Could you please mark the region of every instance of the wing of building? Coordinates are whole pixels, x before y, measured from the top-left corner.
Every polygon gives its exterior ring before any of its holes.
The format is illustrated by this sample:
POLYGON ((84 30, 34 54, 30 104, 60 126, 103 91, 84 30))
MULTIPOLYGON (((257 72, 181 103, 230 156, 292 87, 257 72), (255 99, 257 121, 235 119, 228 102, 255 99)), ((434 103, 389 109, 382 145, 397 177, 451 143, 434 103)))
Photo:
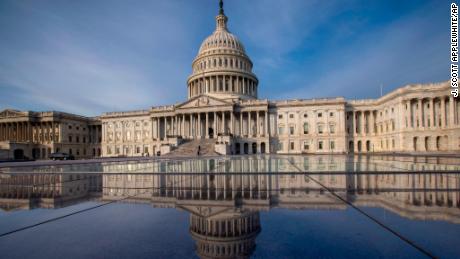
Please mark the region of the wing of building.
POLYGON ((397 152, 460 152, 460 99, 451 97, 449 82, 427 84, 407 85, 377 99, 361 100, 347 100, 341 97, 322 99, 272 101, 258 99, 259 83, 257 76, 252 72, 253 64, 240 40, 227 27, 227 20, 222 3, 216 19, 216 30, 204 40, 192 65, 192 73, 187 80, 187 101, 176 105, 156 107, 139 111, 105 113, 95 119, 58 112, 25 112, 6 110, 0 113, 0 158, 18 158, 24 156, 35 158, 46 158, 50 153, 58 151, 70 153, 79 158, 98 156, 148 156, 157 155, 186 156, 198 154, 198 148, 202 155, 217 154, 296 153, 397 152))

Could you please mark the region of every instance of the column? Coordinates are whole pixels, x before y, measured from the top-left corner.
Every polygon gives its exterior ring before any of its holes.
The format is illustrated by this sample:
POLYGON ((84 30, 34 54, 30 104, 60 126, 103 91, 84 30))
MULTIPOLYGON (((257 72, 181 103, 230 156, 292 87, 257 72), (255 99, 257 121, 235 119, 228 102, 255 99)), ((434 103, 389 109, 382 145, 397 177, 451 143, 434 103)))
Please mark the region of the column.
POLYGON ((365 127, 364 129, 365 121, 365 111, 361 111, 360 129, 361 136, 362 135, 366 134, 365 133, 365 127))
POLYGON ((256 132, 254 133, 258 136, 256 137, 260 137, 260 130, 259 115, 259 111, 257 111, 256 114, 256 125, 257 123, 256 128, 256 132))
POLYGON ((198 131, 199 139, 203 138, 202 137, 202 133, 201 120, 201 113, 198 113, 198 131))
POLYGON ((435 127, 436 123, 435 122, 434 115, 435 111, 434 106, 434 100, 432 97, 430 100, 430 127, 435 127))
POLYGON ((218 134, 217 129, 217 115, 215 111, 214 113, 213 128, 213 134, 214 136, 212 137, 216 138, 217 136, 217 132, 218 134))
POLYGON ((264 136, 267 137, 269 136, 268 125, 268 112, 267 110, 264 114, 265 125, 264 128, 264 136))
POLYGON ((205 131, 206 139, 209 139, 209 115, 207 111, 206 114, 206 123, 205 121, 206 126, 205 131))
POLYGON ((449 101, 449 116, 448 121, 449 119, 449 125, 451 128, 454 127, 455 121, 455 100, 453 96, 451 95, 450 94, 449 101))
POLYGON ((185 114, 182 114, 182 126, 181 128, 182 134, 181 134, 184 139, 186 139, 186 135, 185 126, 186 125, 185 122, 185 114))
POLYGON ((422 109, 423 109, 422 104, 422 99, 418 99, 418 127, 422 127, 423 122, 422 109))
POLYGON ((374 112, 372 111, 370 111, 369 123, 368 127, 369 131, 369 134, 372 135, 374 134, 374 112))
POLYGON ((240 126, 239 124, 240 128, 240 136, 243 136, 243 112, 240 111, 240 126))
POLYGON ((222 114, 222 126, 221 133, 224 134, 226 133, 225 122, 225 111, 223 111, 222 114))
POLYGON ((252 133, 251 120, 251 111, 249 111, 248 114, 248 126, 247 124, 248 130, 248 136, 251 137, 252 137, 252 133))
POLYGON ((446 121, 445 104, 445 98, 443 95, 441 98, 441 111, 440 115, 441 121, 441 126, 443 129, 446 125, 446 121))
POLYGON ((233 109, 230 113, 230 125, 231 123, 230 129, 230 133, 233 134, 234 134, 234 118, 233 109))
MULTIPOLYGON (((356 119, 356 115, 354 111, 350 112, 352 113, 353 121, 353 127, 352 132, 353 136, 355 134, 357 134, 357 130, 356 119)), ((316 127, 315 124, 314 126, 316 127)))

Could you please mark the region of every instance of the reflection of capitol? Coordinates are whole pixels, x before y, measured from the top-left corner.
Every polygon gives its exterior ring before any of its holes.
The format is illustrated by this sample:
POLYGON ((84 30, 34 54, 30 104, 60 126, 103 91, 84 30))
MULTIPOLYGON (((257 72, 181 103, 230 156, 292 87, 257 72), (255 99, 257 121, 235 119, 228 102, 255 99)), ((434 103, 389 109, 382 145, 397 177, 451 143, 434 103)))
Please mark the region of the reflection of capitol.
MULTIPOLYGON (((339 160, 335 162, 329 161, 323 164, 315 160, 305 164, 295 161, 299 168, 309 168, 309 174, 294 173, 294 170, 286 160, 253 160, 249 159, 235 160, 211 160, 171 162, 158 163, 151 170, 160 172, 153 174, 103 174, 103 199, 117 199, 128 196, 136 196, 136 201, 150 202, 157 206, 174 207, 194 206, 225 207, 236 207, 254 210, 267 209, 271 207, 292 208, 300 208, 343 209, 347 207, 329 193, 325 188, 317 184, 316 181, 357 205, 383 207, 408 218, 437 219, 460 223, 460 180, 457 174, 439 173, 337 173, 343 167, 356 167, 355 163, 349 164, 339 160), (334 173, 316 172, 318 168, 334 168, 334 173), (201 172, 208 170, 209 174, 187 174, 185 168, 189 168, 191 172, 201 172), (231 168, 242 169, 244 173, 229 173, 231 168), (271 170, 285 174, 268 173, 271 170), (160 173, 164 171, 178 173, 160 173), (254 168, 263 173, 258 173, 254 168), (219 172, 224 170, 228 173, 219 172)), ((369 167, 375 167, 370 163, 369 167)))
MULTIPOLYGON (((259 210, 268 210, 273 207, 295 209, 347 209, 346 205, 332 195, 316 181, 358 206, 371 207, 382 207, 406 218, 425 220, 441 220, 460 224, 460 181, 457 174, 437 173, 363 173, 337 173, 331 174, 323 171, 328 169, 338 171, 346 169, 363 170, 375 169, 372 163, 363 164, 347 163, 339 159, 334 161, 299 157, 294 163, 301 168, 308 168, 310 174, 288 173, 294 171, 289 162, 282 159, 272 159, 260 160, 248 158, 239 160, 221 160, 179 161, 158 163, 149 168, 155 174, 103 174, 103 200, 116 200, 129 196, 136 196, 128 201, 150 203, 156 207, 178 208, 190 212, 190 232, 196 243, 197 254, 202 258, 218 258, 249 257, 254 249, 256 236, 261 231, 259 215, 259 210), (268 173, 269 171, 284 172, 284 174, 268 173), (206 171, 211 173, 199 174, 206 171), (197 172, 192 174, 183 172, 197 172)), ((404 162, 398 163, 392 160, 391 164, 404 167, 404 162)), ((136 165, 132 165, 130 171, 136 171, 136 165)), ((425 165, 430 169, 433 165, 425 165)))
POLYGON ((194 160, 154 161, 119 164, 115 163, 98 165, 92 170, 101 170, 103 174, 86 174, 82 172, 89 168, 76 166, 69 168, 42 168, 34 173, 0 173, 0 208, 7 210, 22 208, 28 209, 39 207, 54 208, 97 197, 104 201, 120 201, 134 203, 149 203, 155 207, 176 208, 190 213, 190 233, 196 244, 196 253, 202 258, 247 258, 254 252, 257 236, 261 232, 260 211, 267 211, 273 208, 300 209, 346 210, 347 205, 328 192, 333 191, 356 206, 384 208, 409 219, 430 220, 442 220, 460 225, 460 189, 459 166, 455 162, 440 158, 434 159, 395 157, 314 156, 266 156, 262 157, 248 157, 194 160))

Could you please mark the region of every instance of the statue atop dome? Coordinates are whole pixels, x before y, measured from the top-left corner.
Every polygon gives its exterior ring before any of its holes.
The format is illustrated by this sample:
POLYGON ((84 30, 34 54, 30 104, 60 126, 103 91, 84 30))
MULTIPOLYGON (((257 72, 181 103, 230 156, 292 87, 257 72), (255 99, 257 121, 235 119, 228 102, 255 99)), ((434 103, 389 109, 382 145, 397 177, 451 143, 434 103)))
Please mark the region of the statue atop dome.
POLYGON ((224 15, 223 2, 223 0, 220 0, 219 3, 219 8, 220 6, 219 13, 220 15, 224 15))

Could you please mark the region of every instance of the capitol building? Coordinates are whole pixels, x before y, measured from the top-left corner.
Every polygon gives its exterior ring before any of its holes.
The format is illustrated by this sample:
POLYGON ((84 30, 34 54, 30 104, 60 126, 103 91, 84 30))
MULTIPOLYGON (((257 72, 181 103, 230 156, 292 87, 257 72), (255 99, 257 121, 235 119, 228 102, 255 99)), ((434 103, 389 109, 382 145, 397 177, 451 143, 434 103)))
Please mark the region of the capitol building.
POLYGON ((52 152, 63 152, 71 154, 78 158, 132 156, 184 156, 195 155, 199 146, 202 155, 214 155, 278 153, 282 154, 361 153, 455 153, 460 151, 460 100, 451 96, 449 82, 403 86, 377 99, 347 100, 341 97, 333 98, 298 99, 275 101, 259 98, 259 80, 253 72, 253 64, 241 41, 228 30, 228 20, 221 0, 215 31, 203 41, 192 64, 192 73, 187 79, 187 100, 179 104, 153 107, 144 110, 120 112, 108 112, 96 117, 88 117, 53 111, 46 112, 20 111, 7 109, 0 112, 0 159, 23 158, 46 159, 52 152))

